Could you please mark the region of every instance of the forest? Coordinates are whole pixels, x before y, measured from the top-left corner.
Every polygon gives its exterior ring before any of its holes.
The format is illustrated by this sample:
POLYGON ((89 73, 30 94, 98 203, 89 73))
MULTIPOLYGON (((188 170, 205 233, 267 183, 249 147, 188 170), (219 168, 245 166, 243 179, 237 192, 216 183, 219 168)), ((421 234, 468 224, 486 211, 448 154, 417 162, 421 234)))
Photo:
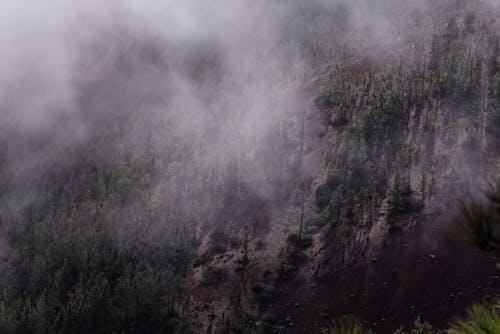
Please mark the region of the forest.
POLYGON ((73 2, 24 0, 0 4, 0 201, 0 333, 166 333, 247 334, 270 333, 366 334, 373 333, 410 334, 500 334, 500 2, 493 0, 215 0, 142 0, 73 2))

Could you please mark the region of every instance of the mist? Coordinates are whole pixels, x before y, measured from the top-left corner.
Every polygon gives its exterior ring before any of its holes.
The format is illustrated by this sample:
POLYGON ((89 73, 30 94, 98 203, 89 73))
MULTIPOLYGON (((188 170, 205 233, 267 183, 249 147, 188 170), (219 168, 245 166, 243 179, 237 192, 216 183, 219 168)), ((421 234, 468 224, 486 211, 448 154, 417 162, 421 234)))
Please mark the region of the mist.
MULTIPOLYGON (((249 296, 252 283, 278 287, 272 292, 283 291, 283 271, 292 268, 305 295, 314 301, 313 286, 349 267, 374 266, 383 241, 398 254, 390 228, 413 229, 418 221, 433 220, 465 188, 482 187, 493 169, 475 167, 475 163, 488 149, 488 139, 475 140, 486 132, 491 106, 485 102, 493 89, 494 38, 500 16, 499 0, 214 0, 8 1, 0 1, 0 194, 0 286, 7 291, 0 299, 0 331, 10 321, 4 310, 17 315, 15 299, 30 310, 58 300, 43 317, 75 319, 69 300, 87 289, 91 300, 110 294, 124 324, 112 329, 124 332, 136 321, 129 308, 143 282, 149 295, 169 296, 156 305, 165 313, 143 328, 170 328, 165 319, 189 319, 192 299, 199 328, 207 329, 212 313, 223 319, 232 286, 242 285, 249 296), (206 284, 204 274, 212 267, 222 268, 230 268, 220 289, 206 284), (409 211, 390 216, 394 192, 404 187, 409 211), (205 309, 206 296, 211 296, 214 309, 205 309), (464 55, 454 55, 458 45, 464 48, 464 55), (46 288, 54 280, 63 288, 46 288), (476 79, 478 90, 468 89, 476 79), (309 244, 300 245, 303 235, 309 244)), ((426 225, 411 244, 437 248, 444 244, 426 225)), ((406 252, 412 257, 420 256, 420 249, 406 252)), ((64 333, 64 323, 53 326, 64 333)), ((452 224, 439 222, 441 228, 452 224)))
MULTIPOLYGON (((216 184, 234 176, 259 197, 271 200, 286 198, 296 185, 309 176, 308 165, 302 165, 303 125, 308 129, 314 95, 302 93, 315 80, 322 80, 329 59, 343 49, 346 57, 365 59, 377 66, 387 61, 388 49, 393 59, 399 56, 399 45, 410 38, 429 40, 426 29, 439 14, 433 1, 365 1, 266 1, 151 1, 69 2, 53 0, 42 3, 26 0, 1 3, 0 32, 1 57, 0 72, 0 122, 3 164, 9 178, 25 184, 36 183, 41 172, 53 164, 71 164, 72 159, 59 159, 68 152, 96 155, 104 164, 116 165, 143 152, 148 143, 159 146, 158 161, 169 172, 154 179, 156 187, 167 188, 173 196, 181 183, 186 192, 204 196, 207 178, 216 184), (123 139, 127 149, 103 146, 106 140, 93 140, 106 133, 123 139), (425 17, 427 21, 416 28, 415 17, 425 17), (336 41, 330 36, 342 36, 336 41)), ((16 195, 4 193, 1 200, 3 207, 23 208, 37 198, 37 187, 18 187, 16 195)), ((480 1, 467 4, 468 8, 480 8, 485 12, 499 1, 480 1)))

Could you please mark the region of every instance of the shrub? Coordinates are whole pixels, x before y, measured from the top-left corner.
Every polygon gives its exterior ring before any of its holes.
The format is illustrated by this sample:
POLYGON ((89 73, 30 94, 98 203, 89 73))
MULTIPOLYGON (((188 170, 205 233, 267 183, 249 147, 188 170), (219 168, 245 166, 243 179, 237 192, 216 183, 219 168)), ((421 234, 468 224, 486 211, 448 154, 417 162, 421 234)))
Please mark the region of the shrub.
POLYGON ((479 304, 474 305, 467 311, 467 315, 465 319, 458 319, 453 322, 448 333, 453 334, 493 334, 500 333, 500 305, 498 302, 490 305, 486 304, 481 305, 479 304))
POLYGON ((443 333, 442 331, 434 329, 428 322, 422 322, 420 318, 418 317, 415 321, 413 326, 415 327, 409 331, 405 331, 403 327, 402 327, 394 332, 394 334, 439 334, 443 333))
POLYGON ((298 265, 304 262, 307 258, 305 254, 299 249, 295 248, 291 248, 288 250, 287 261, 287 262, 293 265, 298 265))
POLYGON ((419 201, 415 199, 413 191, 409 188, 406 189, 398 187, 394 187, 391 191, 389 205, 389 210, 390 216, 394 217, 395 215, 402 214, 417 212, 423 209, 422 205, 419 201))
POLYGON ((392 234, 396 234, 402 232, 403 228, 400 225, 396 224, 391 224, 389 227, 389 233, 392 234))
POLYGON ((261 283, 257 283, 252 289, 252 291, 256 300, 260 303, 264 303, 265 304, 269 303, 274 295, 275 291, 274 287, 266 284, 261 283))
POLYGON ((330 117, 330 124, 334 127, 341 127, 346 125, 349 124, 349 120, 345 112, 341 111, 339 112, 333 112, 330 117))
POLYGON ((459 207, 460 215, 457 219, 458 223, 458 237, 471 244, 479 247, 484 250, 489 250, 493 248, 495 242, 494 227, 498 222, 498 216, 495 207, 488 205, 483 205, 482 203, 474 202, 467 204, 463 202, 459 202, 459 207))
POLYGON ((329 187, 325 184, 319 186, 316 191, 315 194, 316 200, 316 204, 318 208, 323 209, 327 207, 330 201, 330 199, 332 192, 329 187))
POLYGON ((205 265, 210 259, 210 258, 206 252, 205 254, 196 257, 193 262, 193 266, 196 267, 200 267, 198 266, 205 265))
POLYGON ((322 185, 318 187, 315 193, 316 199, 316 203, 319 209, 323 209, 327 207, 330 202, 330 199, 335 189, 343 183, 342 177, 338 173, 334 173, 328 177, 327 181, 322 185))
POLYGON ((297 233, 293 233, 288 236, 287 241, 293 246, 301 250, 304 250, 308 248, 312 245, 312 240, 311 236, 307 235, 302 235, 300 238, 297 233))
POLYGON ((213 266, 208 266, 205 270, 203 274, 203 282, 208 285, 213 287, 217 286, 228 279, 228 273, 226 268, 217 267, 213 266))
POLYGON ((297 273, 298 267, 295 265, 290 264, 286 262, 284 263, 282 263, 279 269, 278 274, 279 279, 285 281, 292 278, 297 273))
POLYGON ((346 316, 339 319, 332 321, 331 325, 327 328, 321 330, 321 334, 373 334, 373 332, 365 327, 356 319, 350 316, 346 316))

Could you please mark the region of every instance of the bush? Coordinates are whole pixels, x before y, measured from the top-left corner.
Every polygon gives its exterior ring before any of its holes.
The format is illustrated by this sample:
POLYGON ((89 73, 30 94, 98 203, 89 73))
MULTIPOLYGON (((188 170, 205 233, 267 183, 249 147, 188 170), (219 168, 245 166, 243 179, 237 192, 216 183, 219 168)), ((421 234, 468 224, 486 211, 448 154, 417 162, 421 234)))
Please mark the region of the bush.
POLYGON ((215 287, 227 280, 228 276, 228 273, 226 268, 222 268, 213 266, 208 266, 205 270, 203 274, 203 283, 210 286, 215 287))
POLYGON ((409 331, 405 331, 403 327, 402 327, 394 332, 394 334, 439 334, 443 333, 442 331, 434 329, 428 322, 422 322, 420 318, 417 318, 414 323, 414 328, 409 331))
POLYGON ((324 184, 320 186, 319 186, 315 192, 316 202, 317 207, 321 209, 325 209, 328 206, 332 192, 328 185, 324 184))
POLYGON ((492 205, 484 205, 481 203, 474 201, 466 205, 464 202, 459 202, 459 207, 460 215, 457 219, 458 225, 458 237, 463 240, 473 245, 479 246, 483 250, 490 250, 495 248, 495 238, 494 233, 495 227, 498 223, 499 219, 497 212, 498 209, 492 205))
POLYGON ((402 232, 403 228, 400 225, 396 224, 391 224, 389 227, 389 233, 392 234, 396 234, 402 232))
POLYGON ((287 261, 287 262, 293 265, 298 265, 304 263, 307 258, 305 254, 299 249, 295 248, 291 248, 288 250, 287 261))
POLYGON ((260 303, 266 304, 270 302, 271 301, 273 297, 275 292, 275 288, 272 286, 265 284, 261 283, 257 283, 252 289, 252 291, 256 300, 260 303))
POLYGON ((335 112, 331 114, 330 119, 330 124, 334 127, 341 127, 349 124, 349 120, 347 116, 344 112, 335 112))
POLYGON ((343 183, 342 177, 338 173, 334 173, 328 177, 327 181, 322 185, 318 187, 315 193, 317 206, 321 209, 325 209, 329 205, 331 196, 335 189, 343 183))
POLYGON ((356 319, 350 316, 346 316, 339 319, 332 321, 331 325, 327 328, 321 330, 321 334, 373 334, 373 332, 365 327, 356 319))
POLYGON ((410 189, 403 189, 399 187, 396 187, 392 189, 390 196, 389 208, 389 212, 390 216, 394 216, 399 214, 403 214, 412 213, 420 211, 423 207, 421 203, 414 198, 414 192, 410 189))
POLYGON ((308 248, 312 245, 312 240, 311 236, 303 234, 300 238, 297 233, 293 233, 288 236, 287 241, 293 246, 301 250, 304 250, 308 248))
POLYGON ((196 267, 200 267, 198 266, 205 265, 210 259, 210 258, 206 252, 205 254, 196 257, 193 262, 193 266, 196 267))
POLYGON ((320 94, 315 98, 314 103, 317 108, 322 110, 331 108, 339 105, 336 98, 332 91, 332 90, 327 87, 325 87, 325 88, 321 90, 320 94))
POLYGON ((278 274, 279 279, 285 281, 294 277, 297 272, 298 268, 298 266, 285 262, 286 263, 282 263, 279 269, 278 274))
POLYGON ((500 305, 498 302, 492 305, 484 304, 482 305, 478 304, 474 305, 467 311, 467 315, 465 319, 458 319, 453 322, 448 333, 453 334, 493 334, 500 333, 500 305))

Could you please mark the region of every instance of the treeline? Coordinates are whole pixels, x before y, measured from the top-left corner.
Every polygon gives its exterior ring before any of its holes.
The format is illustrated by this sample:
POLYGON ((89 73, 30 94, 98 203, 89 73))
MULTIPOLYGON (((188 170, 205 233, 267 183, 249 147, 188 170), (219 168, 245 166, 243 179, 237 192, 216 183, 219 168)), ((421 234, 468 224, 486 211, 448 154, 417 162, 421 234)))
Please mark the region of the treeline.
MULTIPOLYGON (((64 150, 59 157, 35 171, 33 185, 22 187, 26 194, 31 191, 36 195, 19 210, 3 210, 2 221, 8 245, 2 266, 0 325, 1 333, 108 333, 129 332, 148 333, 185 332, 188 327, 189 297, 187 281, 195 242, 194 233, 195 217, 182 211, 184 207, 176 205, 169 192, 158 180, 165 167, 160 166, 157 149, 150 141, 138 142, 144 147, 127 147, 119 152, 111 130, 107 135, 93 138, 80 147, 64 150)), ((15 178, 7 181, 12 189, 20 187, 15 178)), ((183 193, 179 193, 176 200, 182 201, 183 193)), ((2 194, 4 199, 16 192, 2 194)))
MULTIPOLYGON (((124 90, 134 96, 117 106, 134 112, 111 111, 106 117, 85 120, 91 131, 82 142, 55 150, 35 138, 24 146, 6 134, 0 134, 0 216, 2 244, 0 275, 0 333, 186 333, 190 332, 189 309, 189 283, 197 240, 196 230, 201 224, 213 227, 214 239, 222 248, 231 242, 229 232, 237 219, 246 220, 268 200, 290 193, 304 150, 303 120, 296 115, 275 121, 278 129, 267 136, 258 133, 233 143, 230 136, 244 128, 240 122, 228 122, 226 132, 221 135, 218 114, 198 120, 202 125, 191 128, 182 122, 194 121, 197 115, 176 118, 174 113, 149 114, 146 107, 162 105, 164 97, 148 91, 135 97, 135 85, 124 90), (244 181, 257 180, 251 187, 244 181), (159 99, 149 105, 148 98, 159 99)), ((336 43, 305 43, 299 47, 311 59, 308 77, 319 72, 326 79, 315 103, 325 113, 329 124, 341 133, 341 142, 332 154, 328 179, 316 192, 316 204, 340 245, 345 245, 347 236, 373 224, 384 198, 388 198, 387 211, 392 232, 398 231, 403 215, 421 210, 433 195, 438 180, 449 190, 455 190, 472 163, 490 158, 489 147, 497 144, 500 121, 499 33, 460 1, 428 38, 428 17, 415 14, 409 34, 397 57, 369 60, 363 42, 367 37, 356 35, 342 19, 331 28, 336 43), (443 162, 443 151, 457 152, 465 159, 443 162)), ((227 309, 214 326, 217 333, 241 333, 249 330, 250 315, 245 304, 245 291, 236 285, 227 309)), ((132 72, 112 80, 89 84, 89 94, 95 94, 95 105, 104 104, 96 90, 102 89, 112 99, 124 92, 119 88, 141 71, 130 65, 132 72)), ((207 74, 205 102, 215 99, 210 108, 225 108, 227 97, 208 89, 216 78, 207 74)), ((300 260, 300 247, 308 247, 311 240, 302 234, 302 221, 297 238, 289 240, 300 260)), ((345 17, 346 8, 329 13, 339 18, 345 17)), ((320 38, 329 34, 317 21, 320 38)), ((276 105, 287 102, 277 95, 273 100, 276 105)))
POLYGON ((486 163, 491 157, 487 149, 496 142, 494 130, 498 125, 499 69, 499 34, 478 14, 467 10, 468 6, 464 4, 438 20, 430 38, 422 16, 413 16, 413 32, 406 36, 400 57, 388 56, 371 62, 365 50, 354 57, 337 56, 332 58, 330 69, 316 102, 318 108, 325 111, 330 126, 335 127, 342 138, 340 144, 334 150, 327 182, 316 190, 317 206, 335 229, 348 227, 352 230, 371 226, 375 212, 386 210, 390 233, 401 229, 402 215, 422 210, 427 200, 435 194, 437 181, 449 190, 457 191, 480 170, 485 176, 488 170, 486 163), (385 197, 389 201, 384 205, 385 197))

